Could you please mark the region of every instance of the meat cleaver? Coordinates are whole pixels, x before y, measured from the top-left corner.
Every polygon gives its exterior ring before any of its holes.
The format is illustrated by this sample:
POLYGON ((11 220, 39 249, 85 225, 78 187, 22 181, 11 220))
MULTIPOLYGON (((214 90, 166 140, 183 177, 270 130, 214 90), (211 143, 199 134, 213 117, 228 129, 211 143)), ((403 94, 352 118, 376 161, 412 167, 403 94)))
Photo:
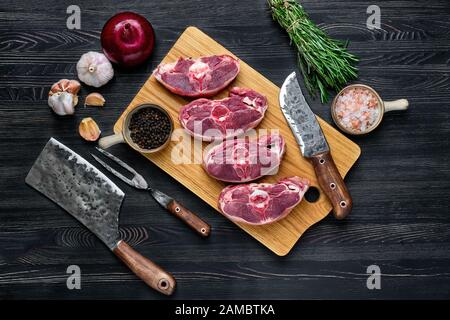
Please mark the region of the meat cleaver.
POLYGON ((352 198, 332 158, 328 144, 321 128, 314 114, 310 108, 303 95, 301 89, 297 80, 296 73, 292 72, 285 80, 280 90, 279 99, 281 109, 296 139, 302 153, 305 158, 309 159, 313 166, 320 186, 329 199, 333 207, 334 216, 338 219, 343 219, 349 214, 352 208, 352 198))
POLYGON ((118 227, 118 218, 124 194, 117 186, 102 173, 79 155, 52 137, 47 143, 25 179, 26 183, 46 196, 63 208, 97 236, 101 240, 139 277, 152 288, 164 294, 169 295, 173 293, 176 283, 174 278, 160 267, 140 254, 128 245, 125 241, 120 238, 118 227))

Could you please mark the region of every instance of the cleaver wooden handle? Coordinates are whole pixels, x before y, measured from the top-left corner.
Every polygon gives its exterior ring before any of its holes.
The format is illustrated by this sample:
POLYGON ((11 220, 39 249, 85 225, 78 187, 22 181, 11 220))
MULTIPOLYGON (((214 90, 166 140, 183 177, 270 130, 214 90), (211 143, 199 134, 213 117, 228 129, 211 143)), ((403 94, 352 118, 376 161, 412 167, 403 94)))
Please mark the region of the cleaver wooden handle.
POLYGON ((132 271, 148 285, 154 289, 166 295, 171 295, 175 288, 176 282, 173 276, 151 261, 143 256, 135 250, 124 241, 120 240, 117 245, 117 246, 113 251, 132 271))
POLYGON ((320 186, 329 199, 333 207, 334 216, 338 219, 344 219, 350 212, 352 208, 352 199, 350 194, 334 162, 330 152, 325 152, 311 157, 310 159, 313 165, 320 186))

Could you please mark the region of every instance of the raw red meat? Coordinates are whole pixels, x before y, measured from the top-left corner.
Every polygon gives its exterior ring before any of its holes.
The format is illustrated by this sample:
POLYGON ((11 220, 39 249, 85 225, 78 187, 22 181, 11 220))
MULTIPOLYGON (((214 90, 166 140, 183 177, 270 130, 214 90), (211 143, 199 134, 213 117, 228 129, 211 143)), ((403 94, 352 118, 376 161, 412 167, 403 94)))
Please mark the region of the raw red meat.
POLYGON ((235 87, 229 92, 229 97, 221 100, 211 100, 203 98, 195 100, 181 108, 179 115, 179 119, 181 124, 191 135, 204 141, 220 140, 239 135, 250 129, 255 127, 260 123, 263 118, 268 106, 266 97, 253 90, 235 87))
POLYGON ((254 183, 230 186, 226 187, 221 193, 219 199, 219 207, 223 214, 233 221, 256 225, 272 223, 285 217, 302 200, 303 196, 309 187, 309 180, 295 176, 283 179, 274 184, 263 183, 259 184, 254 183))
POLYGON ((235 183, 239 183, 251 181, 259 178, 265 175, 276 174, 285 150, 285 142, 282 136, 278 134, 272 134, 254 138, 247 137, 236 139, 229 139, 213 147, 205 153, 203 160, 203 166, 209 175, 219 180, 235 183))
POLYGON ((215 55, 211 56, 201 57, 196 59, 188 58, 187 59, 180 57, 175 63, 160 64, 153 73, 156 79, 169 90, 176 94, 189 97, 211 97, 220 91, 233 81, 240 69, 238 60, 228 55, 215 55))

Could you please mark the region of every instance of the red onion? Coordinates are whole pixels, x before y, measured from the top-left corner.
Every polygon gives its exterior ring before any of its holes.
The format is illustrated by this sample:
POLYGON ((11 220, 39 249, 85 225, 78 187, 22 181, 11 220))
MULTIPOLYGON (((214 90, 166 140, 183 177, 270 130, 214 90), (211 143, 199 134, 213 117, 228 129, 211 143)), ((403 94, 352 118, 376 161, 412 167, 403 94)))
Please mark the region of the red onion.
POLYGON ((104 26, 101 35, 101 43, 104 53, 110 61, 119 65, 127 67, 133 67, 139 65, 147 59, 153 51, 154 45, 154 32, 152 26, 148 20, 141 15, 131 12, 122 12, 115 15, 108 20, 104 26))

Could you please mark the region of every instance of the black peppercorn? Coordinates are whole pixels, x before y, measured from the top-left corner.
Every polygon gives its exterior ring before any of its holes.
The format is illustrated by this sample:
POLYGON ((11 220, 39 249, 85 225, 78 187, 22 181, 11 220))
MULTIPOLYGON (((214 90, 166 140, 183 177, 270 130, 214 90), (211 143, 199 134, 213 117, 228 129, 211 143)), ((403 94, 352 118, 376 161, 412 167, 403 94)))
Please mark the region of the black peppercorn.
POLYGON ((171 123, 167 114, 160 110, 155 108, 143 108, 134 113, 131 118, 129 124, 130 136, 134 143, 136 143, 141 149, 154 149, 159 147, 165 143, 170 136, 171 130, 171 123))

